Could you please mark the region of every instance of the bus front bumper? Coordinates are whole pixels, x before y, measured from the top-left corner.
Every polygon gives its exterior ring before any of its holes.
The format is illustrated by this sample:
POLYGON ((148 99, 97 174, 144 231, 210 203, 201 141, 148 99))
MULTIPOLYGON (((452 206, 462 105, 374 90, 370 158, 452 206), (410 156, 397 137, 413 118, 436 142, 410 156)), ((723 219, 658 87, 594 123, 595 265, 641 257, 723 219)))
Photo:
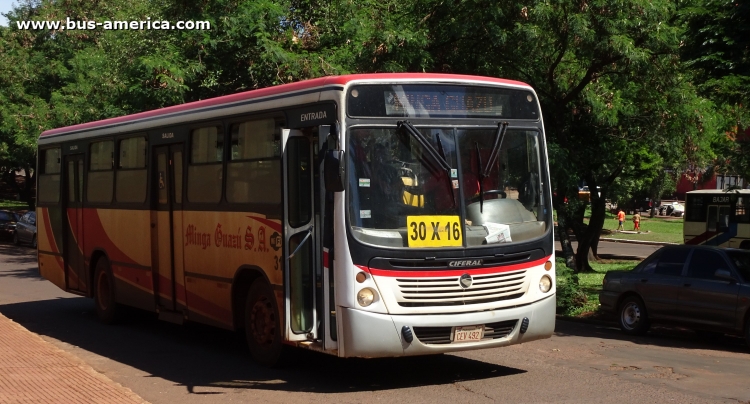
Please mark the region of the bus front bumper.
POLYGON ((556 299, 554 294, 543 299, 524 306, 512 308, 502 308, 490 311, 454 314, 430 315, 394 315, 374 313, 348 308, 342 308, 344 334, 339 349, 339 355, 345 357, 381 357, 423 355, 506 346, 550 337, 554 331, 556 308, 556 299), (485 326, 485 338, 475 342, 451 342, 454 326, 485 326), (413 336, 411 343, 405 340, 403 328, 408 326, 413 336), (521 327, 524 319, 528 319, 527 329, 522 334, 521 327), (496 332, 491 330, 494 325, 496 332))

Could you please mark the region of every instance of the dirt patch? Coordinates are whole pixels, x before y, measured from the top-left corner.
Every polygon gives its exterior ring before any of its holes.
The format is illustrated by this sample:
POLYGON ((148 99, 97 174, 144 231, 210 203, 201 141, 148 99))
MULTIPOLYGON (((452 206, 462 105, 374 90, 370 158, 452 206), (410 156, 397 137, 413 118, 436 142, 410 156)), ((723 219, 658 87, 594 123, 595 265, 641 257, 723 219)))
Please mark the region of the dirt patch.
POLYGON ((688 377, 687 375, 675 373, 672 367, 654 366, 655 372, 653 373, 643 375, 639 374, 635 375, 636 377, 649 378, 665 379, 674 380, 679 380, 688 377))

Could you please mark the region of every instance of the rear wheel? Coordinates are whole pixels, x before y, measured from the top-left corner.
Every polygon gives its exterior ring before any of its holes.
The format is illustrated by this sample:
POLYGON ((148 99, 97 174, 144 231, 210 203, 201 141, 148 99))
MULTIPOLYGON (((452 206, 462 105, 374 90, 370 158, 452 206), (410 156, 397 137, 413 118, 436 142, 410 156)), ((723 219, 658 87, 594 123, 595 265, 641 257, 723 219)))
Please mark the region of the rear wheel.
POLYGON ((20 244, 20 240, 19 240, 17 231, 14 231, 13 234, 13 242, 15 245, 19 245, 20 244))
POLYGON ((35 234, 32 239, 32 243, 31 244, 34 249, 38 248, 37 247, 37 238, 35 234))
POLYGON ((111 324, 117 322, 118 306, 115 299, 114 279, 113 279, 107 258, 102 257, 98 259, 95 270, 95 293, 94 297, 97 316, 104 324, 111 324))
POLYGON ((285 348, 282 343, 280 317, 276 300, 269 284, 263 279, 258 279, 250 286, 245 306, 245 330, 247 343, 253 360, 262 365, 272 367, 280 364, 282 355, 285 348))
POLYGON ((746 322, 745 329, 745 336, 746 342, 749 348, 750 348, 750 316, 746 322))
POLYGON ((645 306, 642 300, 635 296, 631 296, 624 299, 620 306, 619 314, 619 321, 621 330, 629 335, 640 335, 645 334, 650 326, 645 306))

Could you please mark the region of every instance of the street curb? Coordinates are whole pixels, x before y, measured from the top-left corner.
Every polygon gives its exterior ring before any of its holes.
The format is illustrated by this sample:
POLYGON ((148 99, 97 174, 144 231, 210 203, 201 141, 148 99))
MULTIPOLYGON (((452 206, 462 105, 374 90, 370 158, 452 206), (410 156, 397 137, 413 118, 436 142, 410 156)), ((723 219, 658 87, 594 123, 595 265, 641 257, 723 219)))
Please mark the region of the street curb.
POLYGON ((679 243, 663 242, 648 241, 634 240, 625 239, 609 238, 600 238, 600 241, 627 243, 633 244, 652 245, 658 245, 662 246, 673 245, 680 245, 679 243))

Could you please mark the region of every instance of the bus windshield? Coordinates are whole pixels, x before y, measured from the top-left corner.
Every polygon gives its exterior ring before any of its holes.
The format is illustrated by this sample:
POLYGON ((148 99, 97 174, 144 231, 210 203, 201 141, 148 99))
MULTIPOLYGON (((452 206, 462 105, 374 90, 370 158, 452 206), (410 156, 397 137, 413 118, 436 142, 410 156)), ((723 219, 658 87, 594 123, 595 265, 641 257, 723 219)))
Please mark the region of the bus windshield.
POLYGON ((348 133, 349 222, 355 237, 362 242, 389 247, 427 247, 476 246, 524 241, 542 236, 549 225, 543 192, 540 135, 537 131, 508 128, 496 152, 497 158, 490 159, 498 132, 498 127, 472 129, 417 126, 417 130, 432 147, 432 152, 418 141, 417 136, 396 128, 377 128, 353 127, 348 133), (436 150, 448 165, 447 169, 433 156, 436 150))

